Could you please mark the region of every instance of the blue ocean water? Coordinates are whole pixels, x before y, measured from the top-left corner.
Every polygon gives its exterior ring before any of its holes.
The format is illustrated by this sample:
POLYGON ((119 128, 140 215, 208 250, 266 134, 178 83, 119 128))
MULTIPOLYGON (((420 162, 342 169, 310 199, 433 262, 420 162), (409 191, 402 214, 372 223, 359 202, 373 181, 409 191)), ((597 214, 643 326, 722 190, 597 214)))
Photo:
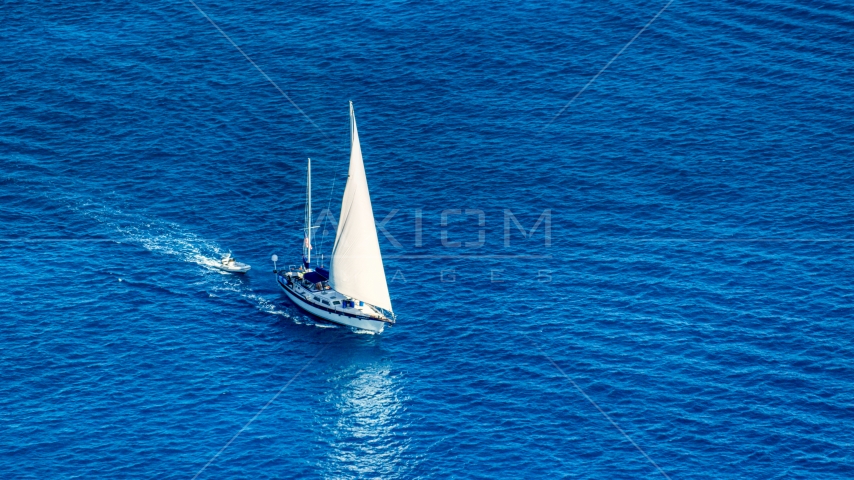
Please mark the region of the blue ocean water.
MULTIPOLYGON (((317 125, 316 129, 188 2, 4 2, 0 27, 0 241, 6 269, 0 295, 0 475, 4 478, 193 478, 313 478, 663 478, 841 478, 854 478, 854 253, 854 199, 854 7, 846 1, 770 1, 674 2, 550 125, 552 118, 659 12, 666 2, 384 2, 295 4, 264 1, 238 5, 196 2, 317 125), (374 336, 309 319, 277 291, 269 258, 298 263, 306 156, 313 160, 315 216, 328 207, 336 219, 348 160, 348 105, 354 101, 377 222, 383 222, 382 247, 398 324, 374 336), (204 264, 230 250, 254 269, 244 277, 220 274, 204 264), (647 459, 599 410, 648 455, 647 459)), ((329 220, 316 243, 318 253, 330 251, 335 229, 329 220)))

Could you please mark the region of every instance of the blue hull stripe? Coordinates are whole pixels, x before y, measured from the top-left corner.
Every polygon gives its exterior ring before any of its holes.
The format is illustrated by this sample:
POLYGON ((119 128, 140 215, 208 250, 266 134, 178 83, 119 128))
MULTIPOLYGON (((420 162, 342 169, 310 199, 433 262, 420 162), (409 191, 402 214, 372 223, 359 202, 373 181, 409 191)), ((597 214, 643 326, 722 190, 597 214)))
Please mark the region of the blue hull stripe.
MULTIPOLYGON (((287 297, 293 301, 293 297, 315 308, 331 313, 361 320, 374 321, 380 323, 387 323, 389 322, 384 322, 360 315, 353 314, 332 309, 314 303, 307 300, 300 295, 290 289, 277 277, 277 281, 282 289, 291 294, 287 297)), ((323 318, 324 320, 333 321, 329 319, 323 318)))

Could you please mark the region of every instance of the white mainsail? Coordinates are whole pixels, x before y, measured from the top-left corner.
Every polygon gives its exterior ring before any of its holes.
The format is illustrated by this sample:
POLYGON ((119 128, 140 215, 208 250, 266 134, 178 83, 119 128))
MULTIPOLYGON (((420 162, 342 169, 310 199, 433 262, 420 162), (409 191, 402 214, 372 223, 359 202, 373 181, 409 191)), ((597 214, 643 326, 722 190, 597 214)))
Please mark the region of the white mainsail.
POLYGON ((352 102, 350 102, 351 152, 348 180, 344 191, 339 222, 329 270, 330 274, 329 283, 338 292, 391 312, 392 308, 381 255, 359 140, 352 102))

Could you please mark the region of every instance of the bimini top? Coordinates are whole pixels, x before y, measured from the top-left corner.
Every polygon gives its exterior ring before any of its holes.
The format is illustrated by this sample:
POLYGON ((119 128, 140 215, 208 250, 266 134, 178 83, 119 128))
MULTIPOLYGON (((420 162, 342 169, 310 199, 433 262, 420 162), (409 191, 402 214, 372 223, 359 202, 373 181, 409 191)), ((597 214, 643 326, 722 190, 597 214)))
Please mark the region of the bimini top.
POLYGON ((308 281, 312 283, 320 283, 328 280, 328 276, 325 276, 322 274, 327 272, 321 268, 316 270, 307 272, 303 274, 303 278, 308 281))

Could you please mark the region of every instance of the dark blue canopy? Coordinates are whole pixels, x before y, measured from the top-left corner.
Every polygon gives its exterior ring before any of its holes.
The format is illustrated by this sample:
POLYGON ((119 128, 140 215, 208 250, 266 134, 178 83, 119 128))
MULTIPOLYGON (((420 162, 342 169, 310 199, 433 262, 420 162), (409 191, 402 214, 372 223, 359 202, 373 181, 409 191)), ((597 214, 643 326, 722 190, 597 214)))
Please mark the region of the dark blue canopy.
POLYGON ((319 283, 327 280, 327 277, 325 277, 319 273, 315 271, 311 271, 303 274, 303 278, 308 281, 312 283, 319 283))

